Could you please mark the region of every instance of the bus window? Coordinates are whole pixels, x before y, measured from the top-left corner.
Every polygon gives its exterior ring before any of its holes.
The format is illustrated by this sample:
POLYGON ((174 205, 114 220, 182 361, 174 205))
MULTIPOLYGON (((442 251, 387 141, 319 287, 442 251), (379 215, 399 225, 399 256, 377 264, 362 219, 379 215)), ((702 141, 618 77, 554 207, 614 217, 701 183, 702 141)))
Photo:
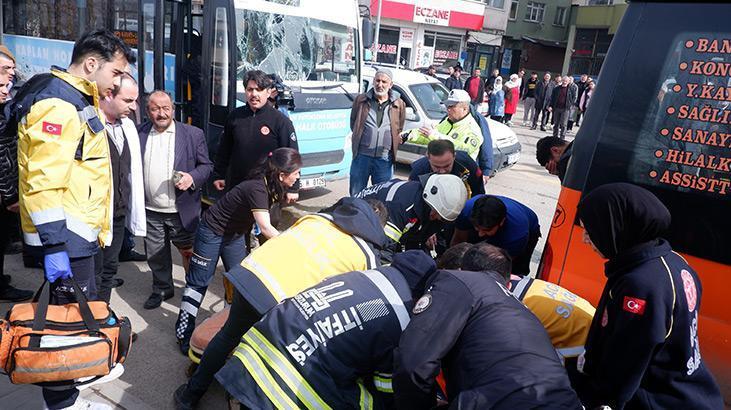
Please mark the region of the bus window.
POLYGON ((214 34, 215 32, 211 72, 211 103, 210 122, 215 124, 224 125, 228 112, 229 74, 229 54, 228 31, 228 19, 226 7, 217 7, 215 13, 214 34))
POLYGON ((661 199, 671 211, 673 223, 669 239, 676 250, 706 259, 726 264, 731 263, 731 253, 724 238, 731 229, 731 221, 725 214, 731 202, 731 137, 729 133, 731 92, 729 81, 731 70, 731 51, 725 54, 708 52, 709 45, 729 40, 726 33, 695 32, 678 32, 667 48, 657 47, 642 52, 646 54, 643 59, 627 59, 621 77, 629 81, 641 81, 647 87, 617 87, 605 129, 598 141, 597 151, 602 153, 602 160, 593 160, 590 168, 586 192, 597 186, 617 179, 645 186, 661 199))

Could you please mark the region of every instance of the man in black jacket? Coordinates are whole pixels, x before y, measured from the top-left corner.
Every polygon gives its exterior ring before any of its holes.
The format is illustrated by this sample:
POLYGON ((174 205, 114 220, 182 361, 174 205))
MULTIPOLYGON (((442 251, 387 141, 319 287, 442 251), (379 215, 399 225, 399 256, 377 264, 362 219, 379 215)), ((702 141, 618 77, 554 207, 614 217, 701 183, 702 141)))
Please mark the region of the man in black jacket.
POLYGON ((550 174, 558 176, 562 183, 564 179, 567 171, 568 164, 571 158, 573 141, 569 142, 559 138, 551 136, 547 136, 538 141, 536 147, 536 158, 539 164, 545 168, 550 174))
MULTIPOLYGON (((272 90, 272 79, 261 70, 251 70, 244 75, 243 83, 246 88, 247 105, 236 109, 230 113, 227 119, 218 149, 213 171, 214 187, 218 190, 223 190, 227 187, 231 188, 247 178, 254 168, 262 166, 269 152, 282 147, 287 147, 298 150, 297 138, 293 124, 285 115, 268 103, 272 90)), ((298 197, 296 192, 299 187, 299 182, 294 190, 287 193, 288 202, 294 202, 298 197)))
POLYGON ((462 83, 460 79, 461 71, 462 71, 460 66, 455 66, 453 67, 449 67, 449 77, 445 81, 444 85, 448 90, 459 89, 463 89, 462 83))
POLYGON ((435 404, 436 377, 442 368, 447 383, 446 392, 452 408, 468 408, 473 409, 494 408, 515 409, 548 406, 554 409, 582 409, 581 405, 555 352, 546 331, 537 318, 504 287, 506 279, 496 271, 509 271, 498 265, 509 265, 510 261, 499 249, 481 242, 469 249, 464 255, 462 271, 439 270, 428 278, 425 285, 426 292, 416 303, 413 309, 413 318, 404 332, 395 353, 394 390, 397 409, 419 409, 432 408, 435 404))
POLYGON ((418 181, 420 176, 432 173, 456 175, 462 179, 468 189, 468 196, 471 197, 476 195, 485 193, 482 175, 482 172, 476 162, 465 151, 456 151, 453 143, 449 140, 432 140, 427 146, 427 155, 419 159, 411 164, 411 172, 409 176, 409 180, 414 181, 418 181))

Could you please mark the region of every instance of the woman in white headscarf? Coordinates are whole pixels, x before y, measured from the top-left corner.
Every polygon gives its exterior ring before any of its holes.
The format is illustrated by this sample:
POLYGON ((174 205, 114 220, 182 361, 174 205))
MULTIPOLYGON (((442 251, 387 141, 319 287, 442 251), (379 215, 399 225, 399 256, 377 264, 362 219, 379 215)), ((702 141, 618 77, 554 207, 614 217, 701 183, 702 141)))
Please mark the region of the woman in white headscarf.
POLYGON ((502 77, 497 76, 494 83, 493 88, 489 96, 489 112, 490 118, 498 122, 502 122, 504 116, 505 106, 505 93, 503 87, 502 77))
POLYGON ((503 121, 507 126, 512 126, 511 118, 516 111, 520 97, 520 80, 518 74, 512 74, 508 82, 506 82, 504 87, 505 95, 505 113, 503 121))

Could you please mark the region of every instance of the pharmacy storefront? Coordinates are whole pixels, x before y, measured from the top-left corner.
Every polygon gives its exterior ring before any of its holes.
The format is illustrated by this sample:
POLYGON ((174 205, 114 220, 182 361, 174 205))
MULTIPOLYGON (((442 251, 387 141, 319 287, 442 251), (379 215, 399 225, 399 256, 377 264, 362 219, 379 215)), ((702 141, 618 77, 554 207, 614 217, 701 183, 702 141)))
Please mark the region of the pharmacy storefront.
MULTIPOLYGON (((379 32, 377 58, 378 63, 394 64, 411 68, 424 67, 433 64, 438 66, 446 62, 463 61, 466 57, 466 39, 468 31, 482 30, 484 15, 484 5, 473 1, 458 0, 449 2, 432 0, 382 0, 381 27, 379 32)), ((375 19, 378 11, 378 0, 371 0, 371 12, 375 19)))

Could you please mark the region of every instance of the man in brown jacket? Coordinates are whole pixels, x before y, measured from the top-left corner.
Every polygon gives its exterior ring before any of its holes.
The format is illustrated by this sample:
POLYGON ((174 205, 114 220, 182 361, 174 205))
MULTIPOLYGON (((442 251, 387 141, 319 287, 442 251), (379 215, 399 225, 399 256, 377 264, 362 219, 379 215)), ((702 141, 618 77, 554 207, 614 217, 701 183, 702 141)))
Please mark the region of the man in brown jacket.
POLYGON ((405 103, 391 91, 393 75, 391 71, 385 68, 379 68, 375 75, 372 89, 356 97, 351 111, 350 125, 353 132, 352 139, 353 158, 350 170, 350 195, 355 195, 367 187, 369 178, 373 185, 390 180, 393 174, 393 165, 401 139, 399 135, 403 130, 405 119, 405 103))

